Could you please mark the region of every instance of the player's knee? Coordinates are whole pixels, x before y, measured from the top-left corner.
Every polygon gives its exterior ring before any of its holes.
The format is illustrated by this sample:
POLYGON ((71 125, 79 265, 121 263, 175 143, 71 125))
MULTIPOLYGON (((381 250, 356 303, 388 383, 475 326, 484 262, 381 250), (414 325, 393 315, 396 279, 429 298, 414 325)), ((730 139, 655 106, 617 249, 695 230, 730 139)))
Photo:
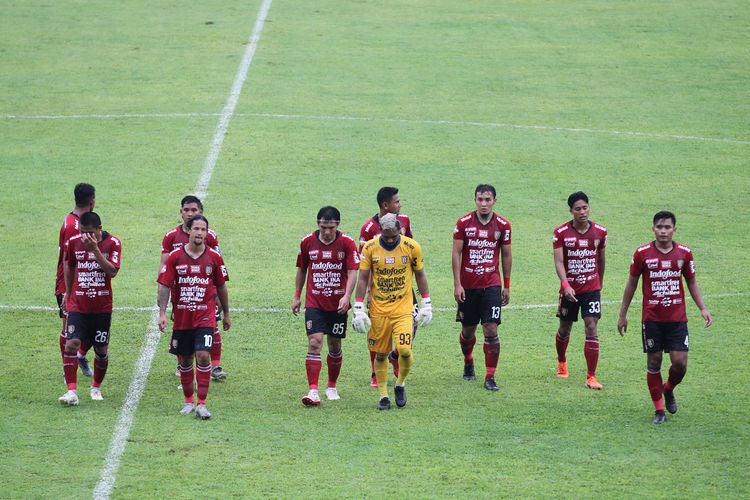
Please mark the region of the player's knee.
POLYGON ((378 352, 377 354, 376 352, 376 360, 380 362, 382 362, 386 360, 388 356, 389 353, 382 353, 378 352))
POLYGON ((321 350, 322 344, 322 340, 319 336, 315 335, 308 336, 308 351, 313 354, 319 354, 321 350))
POLYGON ((483 326, 483 331, 485 338, 494 337, 498 336, 497 335, 498 326, 497 324, 493 322, 494 323, 485 323, 483 326))
POLYGON ((683 376, 686 374, 687 370, 687 365, 686 360, 677 360, 672 363, 672 365, 671 369, 678 375, 683 376))
POLYGON ((475 335, 476 329, 476 325, 474 326, 464 326, 462 329, 461 336, 462 334, 463 338, 468 340, 472 339, 475 335))
POLYGON ((197 351, 195 355, 197 365, 200 366, 206 366, 210 365, 211 361, 210 356, 210 352, 208 351, 197 351))
POLYGON ((561 322, 558 329, 558 334, 559 332, 560 337, 564 338, 569 336, 571 332, 572 326, 572 322, 561 322))
POLYGON ((80 347, 81 343, 79 339, 68 339, 65 343, 64 350, 65 354, 71 355, 76 354, 80 347))
POLYGON ((412 355, 412 351, 410 348, 404 347, 398 347, 398 349, 397 350, 400 358, 410 358, 412 355))
POLYGON ((100 359, 106 359, 108 355, 108 351, 107 346, 95 346, 94 349, 95 356, 100 359))

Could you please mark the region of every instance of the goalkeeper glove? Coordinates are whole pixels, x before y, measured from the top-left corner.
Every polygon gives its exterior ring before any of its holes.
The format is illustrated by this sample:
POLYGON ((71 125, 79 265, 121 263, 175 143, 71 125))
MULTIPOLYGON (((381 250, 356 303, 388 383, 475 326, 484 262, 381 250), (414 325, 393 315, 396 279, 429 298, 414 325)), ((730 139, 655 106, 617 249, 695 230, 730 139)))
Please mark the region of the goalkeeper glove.
POLYGON ((366 333, 371 325, 371 321, 366 312, 362 301, 357 301, 353 308, 353 312, 354 316, 352 321, 352 325, 355 330, 360 333, 366 333))
POLYGON ((421 307, 416 317, 418 324, 423 327, 428 326, 432 318, 432 309, 431 300, 428 296, 427 298, 423 298, 421 307))

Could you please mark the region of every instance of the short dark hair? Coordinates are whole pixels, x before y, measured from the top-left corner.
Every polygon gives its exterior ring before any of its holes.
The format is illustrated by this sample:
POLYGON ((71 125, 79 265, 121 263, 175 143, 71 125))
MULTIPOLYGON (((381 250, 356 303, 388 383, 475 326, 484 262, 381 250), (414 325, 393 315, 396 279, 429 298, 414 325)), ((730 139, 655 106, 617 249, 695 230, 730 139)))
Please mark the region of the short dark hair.
POLYGON ((74 191, 74 195, 76 207, 84 207, 88 205, 92 200, 95 196, 95 188, 93 185, 86 183, 80 183, 75 186, 74 191))
POLYGON ((209 225, 208 221, 206 217, 202 215, 197 215, 187 220, 187 225, 188 229, 191 229, 195 221, 197 221, 201 220, 205 222, 208 229, 209 225))
POLYGON ((377 195, 377 199, 378 207, 381 208, 383 203, 390 202, 395 195, 399 193, 398 188, 394 187, 383 187, 379 189, 377 195))
POLYGON ((489 192, 492 194, 493 198, 496 198, 496 190, 493 185, 487 184, 478 184, 475 190, 475 196, 480 193, 485 192, 489 192))
POLYGON ((587 204, 589 204, 589 198, 583 191, 578 191, 573 193, 569 195, 567 202, 570 209, 577 201, 582 200, 587 204))
POLYGON ((335 207, 331 206, 323 206, 319 211, 317 215, 317 222, 326 221, 330 221, 340 223, 340 214, 339 210, 335 207))
POLYGON ((93 227, 97 228, 101 227, 101 221, 100 216, 96 213, 91 211, 81 215, 80 219, 80 223, 82 227, 93 227))
POLYGON ((182 207, 186 204, 193 203, 197 204, 199 208, 202 212, 203 206, 201 200, 197 197, 193 195, 188 195, 182 198, 180 206, 182 207))
POLYGON ((676 218, 674 214, 672 212, 668 211, 659 211, 654 215, 653 220, 653 225, 656 225, 657 222, 662 219, 671 219, 673 225, 676 226, 676 218))

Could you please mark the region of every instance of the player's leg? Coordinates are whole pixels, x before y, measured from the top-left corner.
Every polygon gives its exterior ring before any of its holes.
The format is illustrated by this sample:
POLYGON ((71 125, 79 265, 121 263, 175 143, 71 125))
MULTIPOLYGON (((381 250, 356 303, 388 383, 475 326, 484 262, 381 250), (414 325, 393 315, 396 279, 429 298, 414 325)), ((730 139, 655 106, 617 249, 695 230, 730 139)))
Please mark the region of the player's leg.
POLYGON ((74 406, 79 404, 77 393, 77 372, 78 368, 77 357, 77 351, 80 346, 81 340, 86 334, 88 327, 88 323, 85 315, 73 312, 68 314, 67 320, 66 337, 63 354, 63 368, 65 380, 67 387, 67 392, 62 396, 58 400, 63 404, 74 406))
POLYGON ((92 377, 93 373, 88 362, 87 355, 93 345, 88 339, 83 339, 79 348, 77 352, 77 358, 79 367, 83 375, 88 377, 92 377))
POLYGON ((309 392, 302 400, 304 406, 316 406, 320 404, 320 398, 318 392, 318 387, 319 377, 322 365, 321 356, 321 349, 324 333, 321 331, 308 334, 308 347, 305 362, 305 368, 307 376, 309 392))
POLYGON ((377 316, 371 316, 372 325, 368 334, 368 347, 371 352, 375 353, 374 360, 374 367, 380 400, 378 408, 382 410, 390 409, 390 402, 387 389, 388 356, 392 349, 391 337, 392 327, 391 321, 387 317, 377 316))
POLYGON ((342 341, 346 336, 348 318, 346 314, 341 315, 336 312, 329 312, 327 315, 327 327, 326 334, 328 350, 327 360, 328 378, 326 392, 326 396, 328 400, 336 400, 340 399, 336 386, 343 362, 342 341))
POLYGON ((212 368, 211 373, 211 378, 216 381, 226 379, 227 374, 223 369, 221 365, 222 345, 222 336, 218 327, 221 323, 221 307, 219 297, 215 296, 216 310, 215 314, 217 326, 214 331, 210 355, 212 368))
POLYGON ((501 322, 502 289, 498 286, 484 289, 481 300, 480 313, 484 338, 483 350, 485 355, 485 361, 486 371, 484 388, 491 391, 497 391, 498 389, 495 379, 495 375, 498 364, 500 353, 500 342, 498 334, 498 327, 501 322))
POLYGON ((61 329, 59 336, 59 349, 62 357, 64 358, 65 348, 67 337, 66 329, 67 325, 67 315, 63 311, 62 303, 63 295, 55 295, 58 306, 58 310, 59 316, 62 324, 61 329))
POLYGON ((687 323, 681 322, 666 324, 668 329, 667 336, 668 348, 670 356, 671 364, 667 381, 664 385, 665 406, 668 411, 673 414, 677 412, 677 403, 673 392, 675 388, 683 379, 687 371, 688 353, 688 336, 687 323))
POLYGON ((569 375, 567 363, 566 352, 568 346, 573 323, 578 320, 578 314, 579 306, 577 302, 570 302, 560 293, 559 298, 558 309, 555 316, 559 318, 559 326, 555 338, 555 342, 558 362, 556 372, 557 376, 561 378, 568 378, 569 375))
POLYGON ((111 330, 111 314, 97 314, 92 316, 92 320, 96 321, 96 329, 91 329, 85 340, 91 345, 93 345, 95 354, 94 361, 94 370, 92 383, 90 391, 90 395, 93 400, 103 400, 100 387, 106 375, 108 364, 108 346, 111 330))
POLYGON ((470 289, 465 291, 465 301, 457 306, 456 322, 461 323, 462 327, 459 336, 459 343, 464 361, 464 369, 463 378, 466 380, 475 380, 475 374, 473 353, 473 349, 476 343, 476 339, 475 332, 480 319, 477 302, 477 290, 470 289))
POLYGON ((582 295, 579 299, 581 310, 581 315, 584 321, 585 335, 584 354, 587 365, 587 372, 586 387, 596 390, 600 390, 604 387, 598 382, 595 376, 599 355, 599 342, 597 328, 598 321, 601 317, 601 302, 599 290, 582 295))
POLYGON ((197 418, 203 419, 207 419, 211 416, 206 407, 206 403, 211 377, 211 361, 210 354, 213 337, 213 327, 195 329, 194 346, 196 364, 197 404, 195 411, 197 418))
POLYGON ((395 384, 394 390, 396 403, 399 408, 404 407, 407 401, 405 387, 405 381, 411 370, 414 362, 413 348, 413 318, 409 315, 394 321, 393 332, 392 336, 399 354, 400 364, 400 371, 395 384))
POLYGON ((180 410, 180 414, 187 415, 193 412, 194 408, 194 384, 195 374, 193 364, 193 330, 175 330, 172 334, 169 352, 177 357, 181 382, 181 387, 184 397, 184 407, 180 410))
POLYGON ((647 372, 646 379, 650 396, 655 409, 655 415, 652 423, 659 425, 665 421, 665 408, 662 396, 663 392, 663 382, 661 373, 662 355, 663 345, 661 331, 658 322, 642 322, 642 333, 643 349, 647 356, 647 372))

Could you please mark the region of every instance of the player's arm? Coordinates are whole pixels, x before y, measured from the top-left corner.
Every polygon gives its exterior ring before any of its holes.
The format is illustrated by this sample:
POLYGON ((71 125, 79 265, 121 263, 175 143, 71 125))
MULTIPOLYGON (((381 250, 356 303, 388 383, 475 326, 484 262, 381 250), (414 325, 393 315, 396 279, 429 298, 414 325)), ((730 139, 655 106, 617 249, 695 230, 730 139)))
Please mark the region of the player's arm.
POLYGON ((420 269, 414 271, 415 278, 417 285, 422 297, 429 297, 429 291, 426 273, 425 273, 424 269, 420 269))
POLYGON ((598 272, 600 281, 600 285, 603 289, 604 276, 605 270, 605 248, 600 248, 598 252, 598 272))
POLYGON ((705 327, 707 328, 711 326, 713 322, 712 316, 706 307, 699 287, 695 276, 689 278, 686 277, 686 284, 691 296, 699 309, 702 316, 705 322, 705 327))
MULTIPOLYGON (((298 267, 296 272, 295 281, 295 290, 291 308, 293 314, 298 315, 300 311, 301 307, 301 294, 305 283, 307 272, 306 267, 298 267)), ((356 275, 355 278, 356 281, 356 275)))
POLYGON ((337 312, 340 314, 344 314, 350 309, 351 305, 351 296, 354 291, 355 285, 357 278, 357 269, 348 269, 347 272, 347 283, 344 295, 340 300, 338 306, 337 312))
POLYGON ((501 260, 501 264, 503 275, 502 305, 507 305, 510 300, 510 280, 512 265, 512 253, 510 244, 500 245, 501 260))
POLYGON ((160 283, 159 282, 157 292, 157 303, 159 310, 159 327, 160 331, 164 332, 167 326, 166 311, 169 302, 170 296, 170 288, 160 283))
POLYGON ((356 288, 355 299, 356 302, 364 301, 364 299, 368 289, 370 281, 370 269, 364 269, 360 268, 359 270, 356 288))
POLYGON ((457 303, 463 303, 465 299, 465 291, 461 283, 460 279, 464 241, 461 239, 453 239, 452 256, 452 268, 454 284, 454 298, 457 303))
POLYGON ((231 327, 231 321, 229 305, 228 292, 227 286, 223 284, 217 287, 217 295, 220 301, 223 314, 222 322, 223 326, 223 330, 228 331, 231 327))
POLYGON ((64 256, 63 267, 64 280, 65 286, 65 290, 61 303, 63 309, 63 313, 67 313, 67 299, 71 292, 73 287, 74 273, 74 268, 69 264, 71 264, 68 259, 67 251, 64 256))
POLYGON ((561 282, 561 287, 563 291, 563 296, 568 300, 572 302, 577 302, 574 289, 568 284, 564 261, 563 248, 553 248, 555 269, 558 276, 561 282))
POLYGON ((626 333, 628 324, 627 317, 627 312, 637 288, 639 276, 633 276, 632 273, 629 277, 625 287, 617 325, 618 332, 621 336, 626 333))

